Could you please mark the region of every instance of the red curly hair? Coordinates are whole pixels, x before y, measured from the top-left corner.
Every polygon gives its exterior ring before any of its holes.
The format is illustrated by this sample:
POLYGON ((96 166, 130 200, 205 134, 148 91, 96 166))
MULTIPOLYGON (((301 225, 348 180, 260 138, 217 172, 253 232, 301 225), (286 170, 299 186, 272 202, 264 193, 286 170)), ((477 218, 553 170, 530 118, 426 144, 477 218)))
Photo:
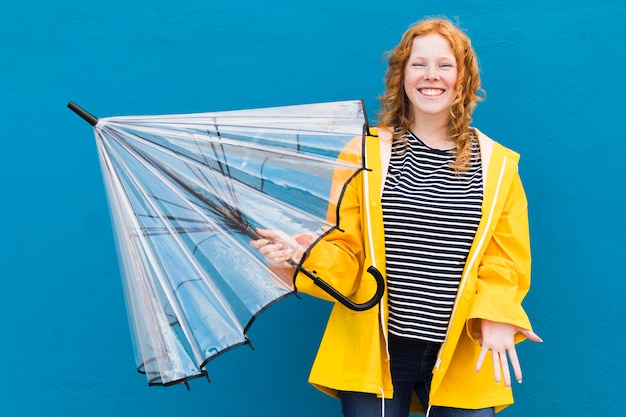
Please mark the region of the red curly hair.
POLYGON ((472 113, 478 102, 484 100, 485 94, 482 90, 477 59, 469 38, 460 28, 448 20, 441 18, 431 18, 419 22, 404 33, 398 45, 388 53, 388 67, 384 78, 385 84, 385 92, 379 99, 381 106, 379 113, 379 125, 394 131, 394 140, 404 141, 403 135, 408 132, 414 118, 410 102, 404 90, 404 70, 411 52, 414 37, 437 33, 447 39, 457 62, 457 68, 456 97, 450 109, 450 119, 448 129, 449 136, 455 143, 457 150, 457 158, 453 165, 455 170, 462 171, 468 168, 471 155, 472 137, 476 134, 469 128, 472 121, 472 113))

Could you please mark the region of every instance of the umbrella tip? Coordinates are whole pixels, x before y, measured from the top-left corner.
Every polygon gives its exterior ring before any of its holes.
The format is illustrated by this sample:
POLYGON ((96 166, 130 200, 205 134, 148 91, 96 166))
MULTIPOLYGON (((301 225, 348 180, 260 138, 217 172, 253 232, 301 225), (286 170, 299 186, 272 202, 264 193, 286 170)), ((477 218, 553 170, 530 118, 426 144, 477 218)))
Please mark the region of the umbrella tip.
POLYGON ((83 119, 89 123, 90 125, 95 126, 99 119, 92 115, 76 104, 74 102, 70 101, 67 106, 69 108, 73 111, 83 119))

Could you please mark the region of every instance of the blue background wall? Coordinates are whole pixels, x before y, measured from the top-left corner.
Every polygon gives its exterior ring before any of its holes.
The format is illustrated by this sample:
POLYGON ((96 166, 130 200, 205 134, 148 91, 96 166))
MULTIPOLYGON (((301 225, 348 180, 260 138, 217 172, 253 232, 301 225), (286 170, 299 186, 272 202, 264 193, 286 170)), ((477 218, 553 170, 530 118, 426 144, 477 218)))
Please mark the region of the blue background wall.
POLYGON ((476 110, 476 126, 522 154, 521 170, 530 202, 534 259, 534 283, 525 305, 545 343, 520 346, 525 375, 524 384, 515 387, 517 405, 504 411, 505 416, 588 416, 599 408, 603 416, 624 416, 626 307, 625 183, 626 143, 623 125, 626 62, 625 11, 621 1, 532 1, 519 4, 498 1, 330 0, 299 2, 280 0, 180 1, 76 1, 0 0, 0 92, 1 270, 0 312, 3 322, 0 349, 0 416, 159 416, 182 415, 231 416, 340 416, 338 403, 316 391, 305 382, 330 306, 314 298, 290 299, 275 306, 258 319, 250 334, 257 351, 241 347, 209 364, 213 382, 193 381, 189 392, 182 387, 148 388, 143 376, 136 374, 109 218, 91 128, 64 106, 72 99, 98 116, 195 112, 363 98, 373 116, 382 87, 383 52, 393 47, 404 30, 423 15, 444 14, 459 21, 471 36, 480 59, 488 99, 476 110))

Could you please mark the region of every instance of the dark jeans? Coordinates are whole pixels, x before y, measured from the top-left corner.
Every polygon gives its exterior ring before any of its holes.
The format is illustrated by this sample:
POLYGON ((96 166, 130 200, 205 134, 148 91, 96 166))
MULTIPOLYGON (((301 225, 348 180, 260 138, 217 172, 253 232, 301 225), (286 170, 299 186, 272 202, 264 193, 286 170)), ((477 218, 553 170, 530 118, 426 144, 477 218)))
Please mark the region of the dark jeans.
MULTIPOLYGON (((345 417, 409 417, 409 409, 413 391, 416 392, 426 411, 428 407, 428 397, 432 375, 432 370, 436 361, 440 344, 397 337, 390 334, 389 339, 389 347, 391 358, 391 370, 394 389, 394 397, 383 401, 374 394, 355 392, 340 392, 343 413, 345 417)), ((493 408, 475 410, 433 406, 429 412, 428 417, 491 417, 495 415, 493 408)))

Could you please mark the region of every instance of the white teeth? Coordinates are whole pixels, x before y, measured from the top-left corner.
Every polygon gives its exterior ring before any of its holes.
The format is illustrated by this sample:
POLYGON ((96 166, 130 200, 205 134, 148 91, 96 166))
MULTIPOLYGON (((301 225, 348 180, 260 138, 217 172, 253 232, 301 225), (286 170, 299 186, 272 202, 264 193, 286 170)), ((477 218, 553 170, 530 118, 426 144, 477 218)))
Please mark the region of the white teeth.
POLYGON ((435 88, 425 88, 419 90, 421 93, 427 96, 437 96, 443 94, 444 90, 435 88))

